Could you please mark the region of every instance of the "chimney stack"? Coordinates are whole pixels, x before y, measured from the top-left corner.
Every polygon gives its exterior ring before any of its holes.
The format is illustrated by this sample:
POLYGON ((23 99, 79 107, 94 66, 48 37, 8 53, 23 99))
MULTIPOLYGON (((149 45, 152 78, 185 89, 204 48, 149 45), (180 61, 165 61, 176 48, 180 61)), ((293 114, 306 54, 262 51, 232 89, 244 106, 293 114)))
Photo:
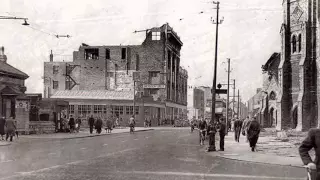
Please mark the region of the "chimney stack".
POLYGON ((50 62, 53 62, 53 58, 52 49, 51 51, 50 58, 50 62))
POLYGON ((4 49, 3 45, 0 49, 0 61, 7 63, 5 62, 7 62, 7 58, 5 54, 4 53, 4 49))

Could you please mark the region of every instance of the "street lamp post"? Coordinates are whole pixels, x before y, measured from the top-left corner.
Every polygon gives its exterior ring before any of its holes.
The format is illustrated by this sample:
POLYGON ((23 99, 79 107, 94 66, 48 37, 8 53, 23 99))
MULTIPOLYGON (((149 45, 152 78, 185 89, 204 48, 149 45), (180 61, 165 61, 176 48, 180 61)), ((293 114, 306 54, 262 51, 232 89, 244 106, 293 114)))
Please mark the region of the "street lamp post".
POLYGON ((15 17, 11 16, 0 16, 0 19, 3 20, 24 20, 24 23, 21 25, 26 25, 24 26, 31 25, 27 22, 28 18, 15 17))

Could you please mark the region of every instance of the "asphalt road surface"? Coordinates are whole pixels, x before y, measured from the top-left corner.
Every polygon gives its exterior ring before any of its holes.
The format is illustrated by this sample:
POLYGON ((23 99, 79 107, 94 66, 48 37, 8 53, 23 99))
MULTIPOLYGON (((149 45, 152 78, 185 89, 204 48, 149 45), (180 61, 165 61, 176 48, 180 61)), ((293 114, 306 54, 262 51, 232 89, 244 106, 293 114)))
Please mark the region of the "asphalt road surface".
POLYGON ((161 180, 165 179, 172 180, 180 180, 203 179, 226 180, 232 179, 239 180, 262 179, 275 179, 279 180, 292 179, 304 179, 306 174, 304 169, 292 167, 262 164, 252 163, 230 160, 209 155, 205 152, 205 148, 199 146, 199 142, 198 132, 190 133, 189 129, 168 129, 166 130, 157 130, 142 132, 118 134, 106 136, 100 136, 87 138, 55 140, 46 140, 42 139, 21 141, 8 146, 0 146, 0 180, 6 179, 19 180, 68 180, 88 180, 103 179, 118 180, 122 179, 139 180, 161 180))

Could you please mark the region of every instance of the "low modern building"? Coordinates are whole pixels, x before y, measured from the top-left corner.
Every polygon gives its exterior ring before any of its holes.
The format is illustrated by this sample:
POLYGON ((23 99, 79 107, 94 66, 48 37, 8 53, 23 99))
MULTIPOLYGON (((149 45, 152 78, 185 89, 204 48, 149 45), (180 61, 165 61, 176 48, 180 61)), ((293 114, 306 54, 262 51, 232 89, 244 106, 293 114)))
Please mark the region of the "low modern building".
POLYGON ((180 51, 183 44, 179 37, 167 23, 160 27, 156 27, 146 30, 146 37, 142 43, 137 45, 124 45, 90 46, 86 44, 82 44, 77 51, 73 53, 73 62, 55 62, 52 53, 50 56, 50 62, 44 62, 44 96, 47 98, 57 98, 69 101, 70 105, 69 113, 86 118, 92 114, 100 114, 94 112, 103 111, 106 106, 106 113, 127 120, 130 115, 136 115, 141 123, 145 118, 149 118, 153 119, 154 124, 160 124, 166 120, 173 120, 181 118, 187 119, 187 83, 188 75, 187 71, 180 66, 180 51), (75 108, 73 112, 71 108, 75 108))

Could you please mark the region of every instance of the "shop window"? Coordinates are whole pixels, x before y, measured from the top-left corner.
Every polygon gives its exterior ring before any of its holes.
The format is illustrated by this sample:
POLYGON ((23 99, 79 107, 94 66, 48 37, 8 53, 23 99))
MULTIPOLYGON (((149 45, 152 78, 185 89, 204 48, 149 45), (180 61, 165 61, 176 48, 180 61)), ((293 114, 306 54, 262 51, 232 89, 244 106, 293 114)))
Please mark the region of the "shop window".
POLYGON ((159 92, 158 91, 157 89, 150 89, 150 95, 155 95, 159 92))
POLYGON ((126 106, 126 114, 129 115, 133 115, 133 106, 126 106))
POLYGON ((161 38, 161 33, 159 32, 152 32, 152 40, 160 40, 161 38))
POLYGON ((121 48, 121 59, 126 59, 127 52, 127 48, 121 48))
POLYGON ((86 116, 91 113, 91 105, 78 105, 78 113, 81 115, 86 116))
POLYGON ((111 106, 111 114, 114 115, 118 116, 124 114, 124 110, 123 106, 111 106))
POLYGON ((97 48, 92 48, 90 49, 85 49, 85 59, 88 60, 93 59, 98 60, 99 58, 99 49, 97 48))
POLYGON ((67 110, 69 110, 69 114, 74 114, 74 105, 69 105, 69 109, 67 110))
POLYGON ((105 105, 103 105, 103 113, 106 114, 107 114, 107 106, 105 105))
POLYGON ((53 68, 53 74, 58 74, 59 70, 59 66, 54 65, 53 68))
POLYGON ((110 59, 110 49, 106 49, 106 59, 110 59))
POLYGON ((94 114, 99 114, 103 112, 102 109, 102 105, 94 105, 94 114))
POLYGON ((57 81, 53 81, 53 89, 58 89, 59 87, 59 82, 57 81))

